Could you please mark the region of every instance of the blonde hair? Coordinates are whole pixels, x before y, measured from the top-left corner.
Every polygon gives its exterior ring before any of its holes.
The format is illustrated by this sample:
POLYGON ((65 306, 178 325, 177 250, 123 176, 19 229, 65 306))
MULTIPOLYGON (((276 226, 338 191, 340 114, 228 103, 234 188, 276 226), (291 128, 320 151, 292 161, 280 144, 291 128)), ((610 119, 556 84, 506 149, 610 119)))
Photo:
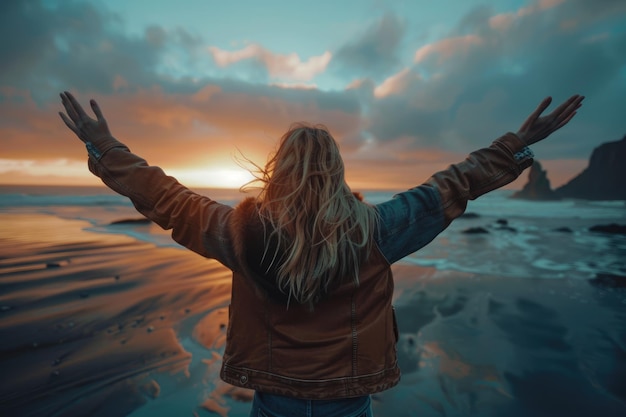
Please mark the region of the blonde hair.
POLYGON ((330 285, 350 276, 358 286, 359 265, 369 253, 373 231, 378 215, 375 209, 359 200, 351 191, 345 181, 344 165, 336 142, 323 125, 294 124, 282 137, 278 149, 263 168, 258 167, 260 175, 256 178, 262 182, 259 199, 259 214, 264 225, 270 232, 265 241, 266 247, 263 260, 270 258, 265 264, 277 272, 277 284, 281 291, 301 303, 316 303, 321 295, 329 290, 330 285), (276 243, 273 253, 268 253, 271 239, 276 243))

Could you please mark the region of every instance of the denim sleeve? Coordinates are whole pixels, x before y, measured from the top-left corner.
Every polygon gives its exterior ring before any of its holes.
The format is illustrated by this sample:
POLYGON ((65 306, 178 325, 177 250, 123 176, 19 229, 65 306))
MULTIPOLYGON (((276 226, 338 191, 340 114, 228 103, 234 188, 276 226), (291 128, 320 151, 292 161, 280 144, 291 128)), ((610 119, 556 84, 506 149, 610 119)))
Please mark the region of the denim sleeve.
POLYGON ((379 214, 379 224, 375 239, 380 250, 390 264, 395 262, 427 245, 440 233, 445 229, 447 225, 444 218, 444 214, 439 194, 434 186, 425 184, 395 195, 392 199, 375 206, 379 214))
POLYGON ((509 133, 494 142, 490 147, 473 152, 463 161, 433 175, 426 183, 396 195, 391 199, 375 206, 379 214, 379 224, 375 239, 379 248, 389 263, 393 263, 418 250, 429 243, 449 225, 452 220, 463 213, 469 200, 474 199, 485 193, 509 183, 515 179, 521 171, 532 163, 533 153, 529 148, 518 146, 523 144, 516 135, 509 133))

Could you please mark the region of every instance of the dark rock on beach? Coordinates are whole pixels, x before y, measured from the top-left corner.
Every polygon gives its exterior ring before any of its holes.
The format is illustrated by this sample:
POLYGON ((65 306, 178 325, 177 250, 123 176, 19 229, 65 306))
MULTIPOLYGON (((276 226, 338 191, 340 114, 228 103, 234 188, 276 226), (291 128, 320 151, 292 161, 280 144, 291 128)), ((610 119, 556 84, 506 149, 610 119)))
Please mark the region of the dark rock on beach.
POLYGON ((128 219, 124 219, 116 220, 111 222, 110 225, 146 225, 151 224, 151 220, 150 220, 146 218, 132 218, 128 219))
POLYGON ((595 286, 603 287, 616 288, 626 288, 626 276, 623 276, 611 274, 597 273, 595 278, 589 280, 589 283, 595 286))
POLYGON ((557 200, 561 198, 551 189, 550 182, 547 176, 547 171, 542 169, 541 164, 535 160, 529 171, 528 181, 522 190, 516 192, 510 197, 512 198, 543 201, 557 200))
POLYGON ((605 233, 610 234, 617 234, 626 235, 626 225, 621 225, 614 223, 606 225, 600 225, 592 226, 589 230, 593 232, 605 233))
POLYGON ((462 231, 462 233, 467 234, 485 234, 490 233, 485 228, 481 227, 471 227, 462 231))
POLYGON ((594 200, 626 200, 626 163, 626 135, 621 140, 612 142, 604 143, 593 150, 588 167, 577 176, 564 185, 554 190, 560 197, 567 198, 574 198, 594 200))

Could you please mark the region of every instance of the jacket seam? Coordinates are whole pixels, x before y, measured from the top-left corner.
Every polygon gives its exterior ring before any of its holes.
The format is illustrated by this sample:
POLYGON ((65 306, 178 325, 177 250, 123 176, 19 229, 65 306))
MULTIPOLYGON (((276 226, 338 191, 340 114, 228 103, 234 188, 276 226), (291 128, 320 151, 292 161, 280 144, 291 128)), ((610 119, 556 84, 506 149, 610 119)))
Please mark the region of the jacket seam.
POLYGON ((352 344, 352 375, 354 376, 358 374, 357 360, 358 344, 356 322, 356 314, 355 295, 356 291, 353 291, 351 299, 351 310, 352 344))
POLYGON ((266 321, 267 340, 268 358, 268 372, 271 372, 273 367, 272 348, 272 330, 270 325, 269 310, 267 303, 265 300, 265 307, 266 313, 265 311, 266 321))
POLYGON ((354 379, 358 379, 371 377, 380 375, 396 369, 397 360, 396 363, 391 367, 383 369, 374 373, 353 376, 349 376, 325 379, 305 379, 295 378, 277 374, 270 372, 254 369, 242 367, 233 367, 224 362, 224 368, 236 371, 241 371, 254 373, 258 373, 282 379, 305 383, 324 383, 336 381, 344 381, 354 379))

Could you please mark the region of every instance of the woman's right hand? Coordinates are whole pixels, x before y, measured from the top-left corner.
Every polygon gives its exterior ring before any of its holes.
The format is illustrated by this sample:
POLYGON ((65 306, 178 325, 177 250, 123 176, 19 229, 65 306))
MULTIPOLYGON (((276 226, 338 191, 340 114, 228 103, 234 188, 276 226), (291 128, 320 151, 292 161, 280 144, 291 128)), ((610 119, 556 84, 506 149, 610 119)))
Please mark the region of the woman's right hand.
POLYGON ((92 119, 84 110, 73 95, 67 91, 60 94, 61 99, 67 115, 61 112, 59 114, 65 125, 77 135, 79 139, 86 143, 91 142, 95 144, 98 139, 111 136, 107 123, 98 105, 94 99, 90 100, 90 104, 93 111, 96 116, 96 120, 92 119))
POLYGON ((570 121, 576 113, 577 109, 581 107, 584 96, 578 95, 574 95, 564 102, 548 115, 540 117, 550 104, 553 98, 548 97, 543 100, 536 109, 526 120, 522 125, 516 135, 525 142, 527 146, 534 144, 544 139, 554 132, 562 127, 570 121))

